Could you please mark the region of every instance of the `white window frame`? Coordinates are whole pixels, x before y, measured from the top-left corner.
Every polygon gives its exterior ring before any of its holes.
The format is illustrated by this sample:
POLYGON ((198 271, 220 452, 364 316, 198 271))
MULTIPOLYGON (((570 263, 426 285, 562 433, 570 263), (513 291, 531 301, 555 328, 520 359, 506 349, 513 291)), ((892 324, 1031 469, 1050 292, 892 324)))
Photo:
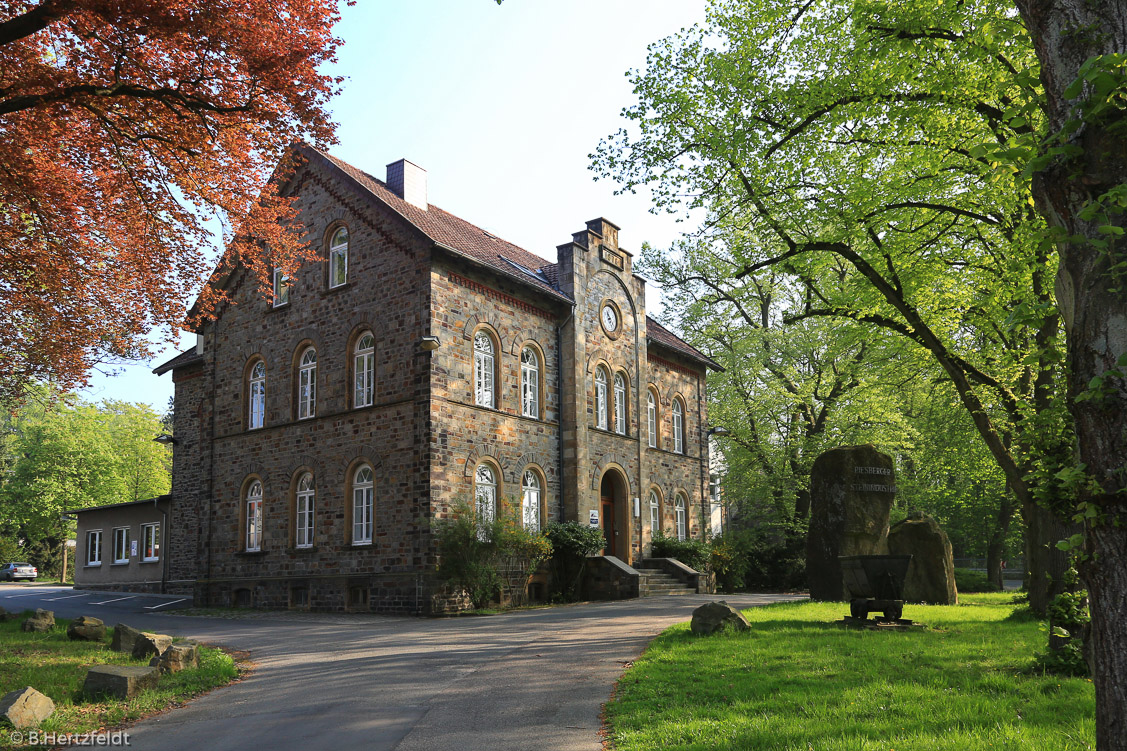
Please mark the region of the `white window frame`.
POLYGON ((141 526, 141 558, 142 562, 152 562, 159 561, 160 557, 160 522, 154 522, 152 523, 146 523, 141 526))
POLYGON ((662 532, 662 528, 660 514, 660 500, 656 491, 652 489, 649 494, 651 536, 655 536, 662 532))
POLYGON ((596 427, 605 430, 608 428, 608 411, 607 374, 605 369, 601 366, 596 368, 595 377, 595 407, 596 427))
POLYGON ((117 527, 113 529, 113 546, 112 553, 113 557, 112 562, 117 565, 129 563, 130 555, 130 527, 117 527))
POLYGON ((531 532, 538 532, 541 528, 541 508, 542 486, 538 473, 531 469, 525 469, 522 480, 522 522, 525 529, 531 532))
POLYGON ((314 417, 316 413, 316 383, 317 361, 316 349, 308 346, 302 353, 299 364, 298 377, 298 419, 308 419, 314 417))
POLYGON ((374 476, 371 467, 365 465, 358 468, 353 475, 352 502, 352 545, 371 545, 373 541, 374 521, 374 476))
POLYGON ((684 409, 681 400, 678 398, 673 401, 672 417, 674 446, 674 452, 680 454, 684 454, 684 409))
POLYGON ((613 380, 614 402, 614 415, 615 433, 626 435, 626 378, 620 373, 616 373, 613 380))
POLYGON ((652 390, 647 390, 647 412, 648 434, 648 445, 652 448, 656 448, 658 444, 657 435, 657 408, 656 399, 652 390))
POLYGON ((349 233, 347 227, 340 227, 334 233, 330 242, 329 259, 329 288, 332 289, 346 285, 348 276, 349 250, 349 233))
POLYGON ((248 429, 258 429, 264 426, 266 394, 266 366, 262 360, 257 360, 252 366, 248 382, 248 429))
POLYGON ((314 507, 315 501, 315 490, 312 473, 305 473, 300 477, 295 495, 295 520, 294 542, 295 548, 303 549, 312 548, 314 543, 315 521, 314 507))
POLYGON ((494 467, 487 463, 481 463, 475 468, 474 483, 475 513, 479 523, 478 532, 479 539, 486 541, 488 536, 488 531, 483 525, 493 521, 496 517, 497 492, 498 488, 494 467))
POLYGON ((284 273, 281 268, 276 267, 273 271, 272 280, 272 286, 273 294, 272 307, 277 308, 288 304, 290 296, 290 280, 284 273))
POLYGON ((86 566, 101 566, 103 549, 102 544, 103 532, 100 528, 96 530, 87 530, 86 537, 86 566))
POLYGON ((369 407, 374 403, 374 336, 369 332, 364 332, 357 341, 354 353, 354 408, 369 407))
POLYGON ((248 488, 245 501, 245 511, 246 509, 244 548, 246 552, 260 552, 262 547, 263 527, 263 487, 261 482, 256 480, 248 488))
POLYGON ((525 347, 521 353, 521 380, 522 414, 527 417, 539 418, 540 367, 538 354, 533 347, 525 347))
POLYGON ((676 525, 676 531, 678 540, 683 540, 687 539, 687 513, 685 496, 681 493, 677 493, 674 502, 676 525))
POLYGON ((473 343, 474 353, 474 373, 475 403, 479 406, 496 408, 495 371, 495 347, 493 338, 484 331, 480 331, 475 334, 473 343))

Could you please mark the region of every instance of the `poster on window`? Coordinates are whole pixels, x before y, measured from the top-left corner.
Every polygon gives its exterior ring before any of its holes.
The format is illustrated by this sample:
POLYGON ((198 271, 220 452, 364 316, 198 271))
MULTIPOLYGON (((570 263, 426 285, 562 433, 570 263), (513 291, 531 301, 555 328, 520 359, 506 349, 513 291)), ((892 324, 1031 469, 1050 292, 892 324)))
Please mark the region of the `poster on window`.
POLYGON ((130 553, 131 557, 137 556, 138 552, 138 540, 132 540, 130 544, 130 553))

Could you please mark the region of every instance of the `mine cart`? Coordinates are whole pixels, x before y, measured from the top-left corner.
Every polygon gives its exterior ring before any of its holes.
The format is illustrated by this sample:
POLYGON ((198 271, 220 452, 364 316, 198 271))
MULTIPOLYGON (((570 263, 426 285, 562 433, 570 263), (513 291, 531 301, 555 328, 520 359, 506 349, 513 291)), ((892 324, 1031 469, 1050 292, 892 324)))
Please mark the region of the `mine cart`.
POLYGON ((868 618, 869 613, 882 612, 885 619, 898 620, 903 616, 903 586, 912 555, 870 555, 866 556, 839 556, 845 586, 849 593, 851 617, 862 621, 868 618))

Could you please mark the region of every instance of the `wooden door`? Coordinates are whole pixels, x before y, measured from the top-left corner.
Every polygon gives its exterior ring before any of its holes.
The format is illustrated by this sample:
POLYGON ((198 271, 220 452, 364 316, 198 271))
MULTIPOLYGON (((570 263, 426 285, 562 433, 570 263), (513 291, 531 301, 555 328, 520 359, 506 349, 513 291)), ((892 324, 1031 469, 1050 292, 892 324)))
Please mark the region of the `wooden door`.
POLYGON ((602 527, 606 541, 606 546, 604 550, 604 555, 617 555, 616 546, 615 506, 612 498, 604 496, 601 499, 601 505, 602 527))

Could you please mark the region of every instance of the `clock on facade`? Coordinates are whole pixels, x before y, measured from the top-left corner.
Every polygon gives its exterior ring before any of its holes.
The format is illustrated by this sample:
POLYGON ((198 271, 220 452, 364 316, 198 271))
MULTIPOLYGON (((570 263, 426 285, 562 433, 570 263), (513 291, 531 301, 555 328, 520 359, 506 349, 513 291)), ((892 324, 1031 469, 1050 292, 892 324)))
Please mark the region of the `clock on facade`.
POLYGON ((609 332, 614 332, 618 326, 618 315, 614 308, 609 304, 603 306, 602 313, 602 323, 605 329, 609 332))

